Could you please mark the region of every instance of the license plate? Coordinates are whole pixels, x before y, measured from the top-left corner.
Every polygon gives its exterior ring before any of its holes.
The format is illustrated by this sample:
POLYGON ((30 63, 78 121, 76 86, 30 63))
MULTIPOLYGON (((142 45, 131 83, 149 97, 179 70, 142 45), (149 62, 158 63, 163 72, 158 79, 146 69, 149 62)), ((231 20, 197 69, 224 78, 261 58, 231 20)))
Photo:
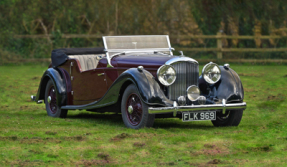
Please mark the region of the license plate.
POLYGON ((186 122, 187 121, 196 121, 211 120, 216 120, 216 112, 214 111, 202 111, 200 112, 183 112, 182 115, 182 121, 186 122))

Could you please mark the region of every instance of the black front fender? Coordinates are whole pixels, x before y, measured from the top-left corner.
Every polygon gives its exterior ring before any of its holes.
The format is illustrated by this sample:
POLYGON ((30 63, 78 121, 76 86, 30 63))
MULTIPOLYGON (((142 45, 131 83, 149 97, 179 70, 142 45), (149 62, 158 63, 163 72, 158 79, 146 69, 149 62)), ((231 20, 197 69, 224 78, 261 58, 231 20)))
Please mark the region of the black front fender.
POLYGON ((61 72, 54 68, 49 68, 49 69, 45 71, 42 77, 35 100, 37 103, 37 101, 42 100, 46 101, 45 96, 45 94, 46 86, 49 80, 53 80, 52 81, 54 84, 56 91, 57 100, 57 104, 58 106, 62 106, 66 105, 67 97, 66 84, 64 78, 63 80, 63 75, 61 72))
POLYGON ((217 83, 213 85, 209 85, 203 78, 204 77, 200 76, 199 81, 199 87, 204 96, 205 96, 210 100, 215 102, 221 102, 222 99, 226 99, 227 104, 228 103, 239 102, 243 102, 244 96, 244 90, 240 78, 236 72, 233 69, 229 68, 225 68, 222 66, 220 66, 221 72, 221 78, 217 83))
POLYGON ((124 72, 120 77, 121 79, 125 80, 127 79, 132 81, 136 86, 143 101, 147 104, 151 106, 153 105, 168 106, 173 106, 173 102, 168 99, 151 73, 145 70, 140 71, 135 68, 133 68, 124 72))

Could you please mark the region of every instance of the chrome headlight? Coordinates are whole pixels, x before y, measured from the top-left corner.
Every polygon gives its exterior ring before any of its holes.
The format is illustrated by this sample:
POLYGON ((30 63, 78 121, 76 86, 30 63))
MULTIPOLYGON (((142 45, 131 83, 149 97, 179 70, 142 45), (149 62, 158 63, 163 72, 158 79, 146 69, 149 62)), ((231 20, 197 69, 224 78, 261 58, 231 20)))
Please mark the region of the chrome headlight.
POLYGON ((169 86, 175 82, 176 78, 176 72, 174 68, 172 66, 168 65, 164 65, 160 67, 157 71, 157 75, 158 79, 160 82, 161 83, 166 86, 169 86))
POLYGON ((202 73, 202 77, 203 75, 204 80, 210 84, 213 84, 219 81, 221 77, 221 71, 218 65, 214 63, 211 62, 207 64, 203 67, 202 73))

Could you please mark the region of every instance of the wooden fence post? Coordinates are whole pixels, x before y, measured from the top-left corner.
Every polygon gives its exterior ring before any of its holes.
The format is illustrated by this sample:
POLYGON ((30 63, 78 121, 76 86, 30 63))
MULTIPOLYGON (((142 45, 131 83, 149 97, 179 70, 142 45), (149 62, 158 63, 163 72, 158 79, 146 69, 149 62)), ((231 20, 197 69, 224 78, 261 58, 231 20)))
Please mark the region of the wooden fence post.
POLYGON ((222 37, 221 32, 218 32, 217 35, 217 50, 218 48, 217 55, 217 59, 222 59, 222 37))

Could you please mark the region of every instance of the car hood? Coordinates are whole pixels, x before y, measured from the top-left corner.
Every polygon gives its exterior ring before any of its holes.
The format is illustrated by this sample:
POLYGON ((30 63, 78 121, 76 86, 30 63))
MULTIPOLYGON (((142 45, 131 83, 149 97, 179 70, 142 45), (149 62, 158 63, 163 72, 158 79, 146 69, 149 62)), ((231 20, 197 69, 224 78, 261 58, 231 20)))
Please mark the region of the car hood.
POLYGON ((153 54, 130 54, 128 55, 120 55, 113 58, 112 60, 116 67, 125 67, 130 68, 135 67, 142 66, 145 68, 157 68, 164 64, 169 60, 174 58, 178 56, 163 55, 153 54))

